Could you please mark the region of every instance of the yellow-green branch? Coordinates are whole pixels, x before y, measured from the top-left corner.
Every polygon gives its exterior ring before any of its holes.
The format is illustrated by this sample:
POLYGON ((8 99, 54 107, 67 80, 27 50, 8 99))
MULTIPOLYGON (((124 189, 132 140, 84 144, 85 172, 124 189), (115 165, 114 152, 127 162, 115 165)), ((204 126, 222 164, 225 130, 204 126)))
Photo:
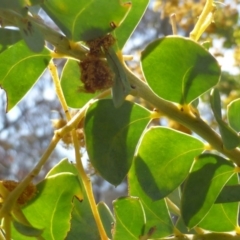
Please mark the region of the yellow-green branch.
POLYGON ((195 41, 199 41, 198 40, 203 33, 206 29, 211 23, 213 19, 214 9, 215 11, 215 6, 213 2, 213 0, 207 0, 203 10, 193 30, 190 34, 190 38, 195 41))
POLYGON ((240 167, 240 150, 237 148, 230 150, 225 149, 221 138, 214 130, 210 128, 208 124, 205 122, 197 115, 192 114, 188 111, 181 111, 177 106, 170 102, 164 100, 159 97, 155 94, 153 92, 146 83, 142 81, 137 77, 125 66, 126 73, 131 84, 135 89, 135 95, 137 92, 137 96, 143 98, 157 108, 161 113, 185 126, 190 129, 201 137, 209 143, 212 148, 218 151, 228 157, 233 161, 240 167))
MULTIPOLYGON (((73 128, 71 132, 73 142, 75 151, 76 166, 82 183, 83 183, 90 205, 93 215, 95 220, 102 240, 107 240, 108 238, 105 231, 98 211, 97 208, 92 189, 91 181, 90 180, 85 172, 82 162, 81 157, 80 148, 75 128, 73 128)), ((64 111, 66 115, 67 120, 69 121, 71 120, 71 116, 68 110, 68 107, 61 87, 60 82, 57 71, 57 69, 52 61, 51 61, 49 65, 49 67, 55 87, 56 93, 64 111)))

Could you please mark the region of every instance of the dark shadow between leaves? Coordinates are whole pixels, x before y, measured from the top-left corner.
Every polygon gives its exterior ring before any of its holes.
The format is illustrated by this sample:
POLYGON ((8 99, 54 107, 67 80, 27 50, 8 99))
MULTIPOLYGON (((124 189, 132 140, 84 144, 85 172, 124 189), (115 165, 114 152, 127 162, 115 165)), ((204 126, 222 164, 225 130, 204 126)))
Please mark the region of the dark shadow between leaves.
MULTIPOLYGON (((182 205, 181 209, 183 218, 186 225, 188 226, 193 217, 201 211, 204 211, 199 216, 199 218, 203 218, 207 213, 216 200, 217 196, 213 196, 214 192, 212 192, 212 196, 207 198, 209 191, 215 172, 222 164, 222 162, 216 161, 216 163, 207 163, 196 171, 190 173, 188 178, 186 181, 183 192, 182 201, 182 205)), ((199 157, 198 161, 202 161, 199 157)))
MULTIPOLYGON (((184 77, 183 82, 184 86, 182 95, 182 99, 180 101, 181 104, 187 103, 189 102, 188 97, 188 95, 193 84, 196 83, 196 80, 201 81, 199 80, 206 81, 203 76, 204 75, 211 75, 216 76, 220 74, 220 70, 216 71, 216 68, 214 68, 215 62, 213 61, 213 57, 210 55, 200 55, 198 54, 197 58, 196 56, 196 60, 192 65, 192 66, 189 70, 184 77), (196 78, 198 77, 199 79, 196 78)), ((208 88, 206 85, 206 82, 204 83, 204 81, 202 86, 205 86, 203 90, 205 92, 208 88)), ((200 85, 199 83, 198 88, 200 85)), ((210 88, 211 86, 208 87, 210 88)))
MULTIPOLYGON (((166 195, 162 193, 157 184, 155 180, 156 176, 153 176, 150 170, 147 165, 144 161, 139 155, 135 160, 135 170, 137 177, 139 183, 144 192, 154 201, 156 201, 166 197, 166 195)), ((156 177, 160 177, 162 176, 158 176, 156 177)))

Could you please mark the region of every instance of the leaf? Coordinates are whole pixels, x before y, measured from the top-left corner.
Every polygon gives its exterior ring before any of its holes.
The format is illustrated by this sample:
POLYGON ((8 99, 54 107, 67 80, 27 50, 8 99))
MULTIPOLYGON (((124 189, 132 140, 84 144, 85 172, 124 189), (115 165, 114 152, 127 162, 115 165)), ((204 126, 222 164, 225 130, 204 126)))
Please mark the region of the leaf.
POLYGON ((23 18, 23 19, 16 22, 19 29, 22 37, 27 45, 31 51, 38 53, 43 51, 45 43, 43 33, 39 30, 37 25, 32 21, 23 18))
POLYGON ((67 158, 65 158, 63 159, 50 170, 46 176, 46 178, 53 176, 60 173, 71 173, 76 175, 78 174, 77 172, 77 168, 76 170, 75 164, 69 162, 67 158))
POLYGON ((74 198, 73 203, 74 207, 73 207, 71 223, 71 228, 67 235, 66 240, 79 240, 79 238, 89 240, 96 240, 101 239, 98 230, 96 223, 93 216, 89 202, 86 195, 86 193, 84 190, 84 199, 81 203, 78 199, 74 198))
POLYGON ((153 127, 146 131, 142 139, 136 156, 134 162, 135 169, 137 178, 141 187, 148 196, 154 201, 164 198, 180 185, 188 175, 194 159, 197 156, 204 150, 204 146, 202 142, 195 138, 171 129, 163 127, 153 127))
POLYGON ((115 52, 112 48, 110 48, 104 53, 106 53, 106 57, 109 64, 109 65, 114 73, 114 82, 112 88, 112 94, 114 106, 117 108, 121 106, 122 105, 124 101, 126 96, 130 93, 131 89, 130 83, 129 83, 125 72, 115 52))
POLYGON ((130 1, 122 1, 118 0, 110 1, 105 1, 93 0, 89 1, 81 0, 75 0, 70 2, 66 0, 48 0, 43 3, 42 7, 64 33, 67 37, 75 41, 85 41, 92 40, 98 37, 101 37, 112 31, 121 24, 121 23, 130 9, 131 5, 130 1))
POLYGON ((237 185, 228 185, 224 186, 224 187, 215 202, 216 203, 225 203, 236 202, 240 202, 240 186, 239 184, 237 185))
MULTIPOLYGON (((207 230, 217 232, 227 232, 234 231, 237 225, 238 220, 238 202, 233 203, 216 204, 214 204, 204 219, 200 222, 199 227, 204 229, 207 230), (216 219, 221 219, 221 221, 216 221, 216 219)), ((229 185, 230 184, 236 184, 238 183, 238 179, 237 174, 234 174, 230 179, 225 186, 225 187, 229 185)))
POLYGON ((112 232, 111 234, 112 228, 113 224, 114 226, 115 220, 111 212, 108 207, 104 202, 100 202, 99 204, 98 202, 97 208, 99 212, 100 216, 102 222, 107 235, 110 240, 112 237, 112 232))
POLYGON ((219 194, 226 183, 229 179, 234 173, 234 168, 232 163, 219 156, 211 154, 202 154, 196 161, 193 166, 192 170, 185 183, 183 192, 182 196, 181 209, 183 219, 185 223, 190 229, 199 224, 209 211, 213 205, 219 194))
POLYGON ((150 112, 136 104, 126 101, 124 102, 122 106, 117 109, 115 108, 111 99, 107 99, 103 100, 97 101, 89 107, 86 115, 84 128, 86 145, 90 160, 93 166, 102 177, 114 185, 120 184, 129 170, 131 166, 136 146, 142 133, 150 119, 150 112))
POLYGON ((211 100, 210 98, 211 105, 214 115, 217 121, 218 120, 222 118, 221 107, 221 102, 220 95, 218 89, 214 88, 213 90, 212 88, 211 95, 211 100))
POLYGON ((149 1, 150 0, 131 0, 132 4, 132 5, 131 9, 126 17, 122 23, 118 28, 116 28, 114 32, 117 40, 117 44, 119 49, 122 49, 136 27, 141 19, 144 13, 147 8, 149 1))
POLYGON ((237 99, 233 101, 228 105, 227 109, 228 119, 230 125, 235 131, 240 132, 240 99, 237 99))
POLYGON ((175 227, 183 234, 196 234, 196 231, 195 233, 194 229, 189 230, 186 226, 181 216, 177 219, 177 221, 175 227))
POLYGON ((141 202, 139 198, 133 197, 123 197, 125 198, 120 198, 114 201, 113 204, 116 221, 113 232, 114 232, 113 239, 114 240, 121 240, 125 239, 132 240, 139 240, 139 237, 143 235, 144 234, 145 222, 145 218, 144 213, 141 202))
POLYGON ((238 146, 240 142, 240 139, 238 135, 232 128, 227 125, 227 123, 222 120, 221 109, 221 103, 219 91, 217 89, 213 89, 211 92, 211 96, 210 101, 213 112, 217 122, 218 123, 220 132, 224 146, 225 147, 228 149, 232 149, 238 146))
POLYGON ((0 42, 0 53, 4 51, 9 48, 12 44, 13 45, 22 39, 21 35, 19 31, 10 29, 6 29, 0 28, 0 37, 1 35, 0 42))
POLYGON ((43 232, 44 230, 42 229, 38 229, 31 226, 28 226, 21 223, 15 220, 14 219, 13 224, 14 228, 20 233, 26 236, 31 236, 35 237, 40 236, 43 232))
POLYGON ((136 174, 134 166, 132 166, 130 171, 129 172, 128 176, 129 190, 129 195, 139 197, 139 200, 140 199, 145 212, 146 220, 145 232, 148 232, 151 228, 155 227, 155 231, 153 233, 150 237, 156 239, 154 238, 159 238, 167 236, 173 234, 173 226, 167 207, 164 199, 156 201, 153 202, 144 192, 138 182, 136 178, 136 174))
MULTIPOLYGON (((92 212, 88 199, 86 192, 83 187, 82 192, 83 194, 82 201, 80 201, 76 198, 74 198, 72 202, 73 206, 73 209, 71 213, 71 220, 70 222, 71 226, 70 230, 67 234, 66 240, 74 240, 74 239, 78 240, 80 235, 82 239, 94 240, 99 239, 101 239, 100 238, 96 223, 94 218, 92 212)), ((76 169, 75 164, 73 164, 69 163, 67 159, 63 159, 49 172, 47 176, 52 176, 65 172, 74 174, 78 174, 76 169)), ((79 182, 82 187, 84 186, 81 179, 79 177, 79 182)))
MULTIPOLYGON (((80 184, 77 176, 71 173, 61 173, 47 178, 37 185, 38 192, 34 200, 23 209, 23 212, 26 217, 33 226, 39 229, 45 229, 42 235, 44 239, 49 239, 47 240, 56 239, 63 239, 67 234, 70 229, 70 223, 71 213, 73 206, 72 201, 76 195, 80 199, 82 196, 82 192, 80 184)), ((16 232, 13 232, 13 239, 19 239, 17 240, 27 239, 20 235, 16 232)))
POLYGON ((61 79, 61 84, 63 92, 64 95, 68 106, 72 108, 81 108, 85 104, 97 94, 86 93, 83 89, 84 89, 83 84, 80 80, 80 70, 77 61, 71 60, 69 59, 66 63, 63 69, 61 79))
POLYGON ((220 68, 215 58, 199 44, 189 39, 176 36, 169 36, 155 41, 148 45, 148 47, 143 51, 141 59, 142 68, 148 84, 157 95, 167 100, 182 104, 188 104, 218 83, 220 76, 220 68))
POLYGON ((30 51, 23 41, 20 41, 0 54, 0 86, 6 91, 7 95, 7 111, 11 110, 24 96, 30 89, 38 79, 41 75, 47 66, 51 58, 48 50, 44 49, 41 53, 34 53, 30 51))

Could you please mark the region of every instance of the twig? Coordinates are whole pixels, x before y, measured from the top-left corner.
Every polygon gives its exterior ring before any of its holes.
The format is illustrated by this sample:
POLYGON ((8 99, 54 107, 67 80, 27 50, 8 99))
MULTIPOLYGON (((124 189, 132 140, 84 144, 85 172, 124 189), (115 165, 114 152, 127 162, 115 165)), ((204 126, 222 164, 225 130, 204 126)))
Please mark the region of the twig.
POLYGON ((176 15, 174 12, 173 15, 172 13, 170 17, 171 21, 173 35, 177 35, 177 30, 176 19, 176 15))
POLYGON ((214 6, 213 0, 207 0, 203 10, 193 30, 190 34, 190 38, 195 41, 199 41, 198 40, 203 33, 206 29, 211 23, 213 18, 213 14, 215 9, 215 4, 214 6))
MULTIPOLYGON (((91 209, 95 220, 102 240, 107 240, 108 238, 99 215, 93 193, 92 188, 91 182, 84 170, 82 163, 80 151, 80 148, 75 128, 71 131, 75 152, 76 165, 79 175, 79 176, 83 183, 88 199, 89 200, 91 209)), ((64 96, 62 90, 57 72, 57 69, 52 61, 51 61, 49 65, 49 67, 55 87, 56 92, 63 109, 66 115, 67 120, 69 121, 71 120, 71 116, 68 110, 68 107, 64 96)))
POLYGON ((237 148, 230 150, 225 149, 221 138, 214 130, 210 128, 208 124, 204 121, 197 115, 194 114, 189 111, 181 111, 177 106, 170 102, 164 100, 156 95, 145 82, 142 81, 129 70, 127 66, 125 66, 126 73, 130 82, 135 88, 135 93, 137 92, 138 96, 146 100, 154 106, 163 114, 190 129, 204 139, 210 144, 212 148, 218 151, 228 157, 233 161, 240 167, 240 150, 237 148))

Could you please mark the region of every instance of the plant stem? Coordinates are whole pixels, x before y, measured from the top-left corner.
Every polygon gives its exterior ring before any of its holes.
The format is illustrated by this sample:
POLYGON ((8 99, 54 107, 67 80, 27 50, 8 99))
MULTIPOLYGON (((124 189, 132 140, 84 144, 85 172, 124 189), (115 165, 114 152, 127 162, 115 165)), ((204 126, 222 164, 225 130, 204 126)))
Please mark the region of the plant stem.
MULTIPOLYGON (((100 235, 102 240, 107 240, 108 238, 107 236, 100 217, 94 197, 92 189, 92 185, 90 180, 85 172, 84 168, 82 164, 79 142, 77 137, 76 130, 72 129, 71 133, 75 151, 76 166, 78 171, 81 182, 82 182, 88 198, 94 218, 96 222, 100 235)), ((49 67, 55 87, 56 92, 62 107, 66 115, 67 120, 69 121, 71 120, 71 116, 68 110, 68 107, 61 87, 60 82, 57 71, 57 69, 52 61, 51 61, 49 65, 49 67)))
POLYGON ((85 58, 85 55, 87 51, 86 47, 82 46, 80 43, 76 43, 68 39, 63 35, 44 24, 44 22, 40 19, 36 19, 28 15, 24 18, 19 14, 16 12, 9 10, 4 9, 0 9, 0 19, 3 23, 4 25, 4 21, 5 21, 12 26, 18 27, 17 22, 25 21, 27 20, 35 23, 44 36, 44 39, 55 47, 55 52, 54 57, 67 57, 65 56, 71 57, 77 59, 81 59, 85 58))
POLYGON ((3 223, 3 228, 5 231, 5 239, 7 240, 11 240, 11 217, 10 213, 9 213, 5 215, 3 223))
POLYGON ((0 210, 0 219, 4 217, 11 212, 12 209, 18 198, 25 189, 33 179, 36 175, 37 176, 40 171, 42 167, 46 162, 54 149, 61 138, 60 131, 56 131, 50 144, 45 152, 37 164, 31 172, 20 182, 17 186, 8 196, 4 201, 2 208, 0 210))
POLYGON ((233 161, 240 167, 240 150, 237 148, 230 150, 225 149, 221 138, 214 130, 210 128, 208 124, 201 119, 198 115, 193 113, 189 111, 184 111, 184 108, 180 109, 172 103, 164 100, 157 96, 150 88, 146 83, 142 81, 137 77, 125 66, 126 73, 130 82, 134 87, 139 97, 141 97, 146 100, 154 106, 163 114, 190 129, 201 137, 205 140, 210 144, 212 148, 218 151, 228 157, 233 161))
POLYGON ((3 234, 3 232, 1 228, 0 230, 0 240, 6 240, 3 234))
POLYGON ((171 14, 170 18, 171 22, 173 35, 177 35, 177 29, 176 18, 176 14, 174 13, 172 14, 171 14))
POLYGON ((92 189, 92 185, 90 180, 86 174, 83 167, 81 160, 81 156, 79 147, 78 140, 76 135, 76 131, 75 134, 71 135, 73 136, 73 141, 75 150, 76 166, 82 181, 88 198, 93 215, 99 231, 100 237, 101 235, 101 240, 108 240, 108 238, 107 236, 100 217, 94 197, 92 189))
POLYGON ((215 7, 213 3, 213 0, 207 0, 206 2, 203 10, 194 28, 190 34, 190 38, 195 41, 199 41, 198 40, 203 33, 210 24, 211 24, 213 16, 213 13, 215 9, 215 7))
POLYGON ((180 210, 177 205, 174 204, 169 198, 165 198, 167 204, 170 210, 172 210, 172 212, 178 216, 181 216, 181 214, 180 210))

